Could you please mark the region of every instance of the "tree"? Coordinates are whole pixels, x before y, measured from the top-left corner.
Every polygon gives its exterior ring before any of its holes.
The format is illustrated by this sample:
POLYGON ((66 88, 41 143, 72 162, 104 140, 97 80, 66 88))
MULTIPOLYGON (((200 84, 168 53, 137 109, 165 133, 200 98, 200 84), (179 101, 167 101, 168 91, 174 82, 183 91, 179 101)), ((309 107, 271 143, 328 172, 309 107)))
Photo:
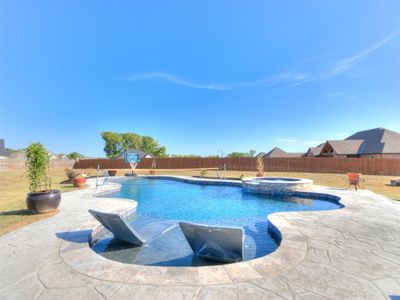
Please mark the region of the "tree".
POLYGON ((145 152, 156 156, 156 153, 159 147, 159 145, 157 141, 151 137, 149 136, 142 136, 142 140, 141 149, 139 149, 145 152))
POLYGON ((168 157, 175 158, 194 158, 201 157, 200 155, 192 154, 170 154, 172 155, 168 155, 168 157))
POLYGON ((68 154, 65 156, 69 159, 77 160, 81 158, 83 156, 77 152, 72 152, 68 154))
POLYGON ((114 158, 118 157, 121 153, 123 148, 122 147, 122 138, 120 134, 113 132, 102 132, 101 135, 103 139, 105 142, 104 150, 108 158, 114 158))
POLYGON ((228 153, 228 157, 233 157, 231 158, 240 157, 245 157, 246 155, 245 153, 241 152, 233 152, 229 154, 228 153))
POLYGON ((233 152, 229 154, 228 153, 228 157, 254 157, 254 156, 256 152, 255 150, 251 150, 247 153, 241 152, 233 152))
POLYGON ((125 151, 131 148, 137 149, 149 154, 153 155, 157 157, 166 157, 166 146, 160 146, 158 142, 153 138, 149 136, 141 136, 135 133, 127 132, 129 133, 102 132, 101 135, 105 143, 104 150, 108 158, 116 158, 125 151))
POLYGON ((159 147, 155 152, 154 155, 156 157, 167 157, 166 151, 166 147, 164 146, 159 147))
POLYGON ((142 148, 141 147, 142 142, 142 138, 140 135, 133 133, 127 132, 129 133, 124 133, 120 134, 122 139, 122 148, 125 152, 126 151, 131 148, 138 149, 142 148))

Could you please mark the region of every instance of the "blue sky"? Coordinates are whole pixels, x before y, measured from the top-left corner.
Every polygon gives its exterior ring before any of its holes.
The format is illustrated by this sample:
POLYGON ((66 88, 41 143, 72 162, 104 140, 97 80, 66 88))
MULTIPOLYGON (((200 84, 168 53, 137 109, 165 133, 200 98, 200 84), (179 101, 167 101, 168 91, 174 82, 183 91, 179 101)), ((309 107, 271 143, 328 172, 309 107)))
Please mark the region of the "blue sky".
POLYGON ((65 153, 76 151, 92 156, 104 156, 101 131, 134 132, 155 137, 171 154, 216 154, 219 148, 226 152, 255 150, 266 151, 275 146, 291 151, 303 151, 327 139, 341 139, 357 131, 381 126, 400 132, 400 1, 134 1, 3 1, 0 5, 0 137, 5 138, 7 147, 21 148, 38 139, 50 150, 65 153))

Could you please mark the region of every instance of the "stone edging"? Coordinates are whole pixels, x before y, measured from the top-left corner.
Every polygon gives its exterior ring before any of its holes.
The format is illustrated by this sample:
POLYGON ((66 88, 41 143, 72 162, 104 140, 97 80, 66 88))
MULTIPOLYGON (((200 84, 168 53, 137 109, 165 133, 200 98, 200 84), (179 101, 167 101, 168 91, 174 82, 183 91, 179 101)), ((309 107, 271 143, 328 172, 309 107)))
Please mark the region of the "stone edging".
MULTIPOLYGON (((248 261, 226 265, 193 267, 168 267, 125 264, 107 259, 95 253, 89 246, 92 236, 103 227, 88 215, 88 222, 78 229, 87 235, 87 243, 75 243, 65 240, 61 241, 59 252, 63 261, 75 270, 82 274, 102 280, 139 284, 172 285, 210 285, 243 282, 263 278, 271 279, 301 263, 307 254, 307 245, 306 238, 295 227, 290 224, 290 214, 306 214, 310 212, 281 212, 268 215, 269 226, 272 231, 281 238, 280 246, 271 254, 248 261)), ((121 213, 127 216, 135 213, 137 204, 135 200, 113 199, 113 206, 112 211, 121 213)), ((193 179, 189 177, 177 176, 153 176, 153 178, 173 179, 195 184, 227 184, 234 185, 239 182, 204 179, 193 179)), ((102 188, 101 192, 94 191, 90 196, 94 197, 103 196, 120 188, 119 184, 113 183, 102 188)), ((318 196, 326 195, 330 198, 341 199, 337 196, 318 192, 318 196)), ((99 204, 103 201, 111 201, 106 198, 98 198, 99 204)), ((334 211, 318 211, 320 214, 338 212, 334 211)), ((307 196, 316 195, 313 193, 307 193, 307 196)))

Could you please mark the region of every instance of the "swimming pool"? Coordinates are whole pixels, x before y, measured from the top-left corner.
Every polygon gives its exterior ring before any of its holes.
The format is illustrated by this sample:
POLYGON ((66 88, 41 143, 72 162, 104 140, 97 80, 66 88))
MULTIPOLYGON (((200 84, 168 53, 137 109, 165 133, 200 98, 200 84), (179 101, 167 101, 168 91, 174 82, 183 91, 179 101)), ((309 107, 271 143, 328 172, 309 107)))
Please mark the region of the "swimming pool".
MULTIPOLYGON (((139 178, 123 178, 114 180, 122 185, 120 191, 106 196, 108 197, 132 199, 138 202, 137 213, 136 217, 132 220, 133 226, 143 226, 152 222, 173 221, 189 221, 214 225, 241 226, 245 231, 245 261, 258 257, 264 256, 274 251, 278 246, 279 241, 268 230, 267 214, 278 212, 327 210, 340 208, 340 204, 333 201, 300 197, 279 197, 245 192, 240 186, 211 185, 198 185, 170 179, 139 178)), ((183 266, 213 264, 194 257, 178 227, 177 229, 169 232, 153 244, 149 244, 144 247, 135 247, 113 240, 111 235, 102 237, 91 247, 97 252, 107 258, 123 262, 147 265, 164 265, 183 266)))

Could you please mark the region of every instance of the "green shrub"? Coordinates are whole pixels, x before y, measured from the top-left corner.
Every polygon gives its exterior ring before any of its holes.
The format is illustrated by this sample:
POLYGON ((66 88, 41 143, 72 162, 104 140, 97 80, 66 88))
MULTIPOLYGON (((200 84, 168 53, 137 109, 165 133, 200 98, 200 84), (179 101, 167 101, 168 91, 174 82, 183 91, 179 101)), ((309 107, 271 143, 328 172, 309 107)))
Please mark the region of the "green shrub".
POLYGON ((81 174, 81 173, 77 171, 72 169, 66 168, 65 171, 65 173, 69 180, 71 181, 75 178, 79 177, 81 174))
POLYGON ((42 182, 45 182, 47 190, 47 184, 48 180, 47 178, 48 160, 49 160, 47 151, 46 150, 41 143, 37 142, 29 145, 26 151, 26 155, 27 159, 26 163, 27 167, 27 176, 29 184, 29 188, 30 192, 37 192, 42 182))

